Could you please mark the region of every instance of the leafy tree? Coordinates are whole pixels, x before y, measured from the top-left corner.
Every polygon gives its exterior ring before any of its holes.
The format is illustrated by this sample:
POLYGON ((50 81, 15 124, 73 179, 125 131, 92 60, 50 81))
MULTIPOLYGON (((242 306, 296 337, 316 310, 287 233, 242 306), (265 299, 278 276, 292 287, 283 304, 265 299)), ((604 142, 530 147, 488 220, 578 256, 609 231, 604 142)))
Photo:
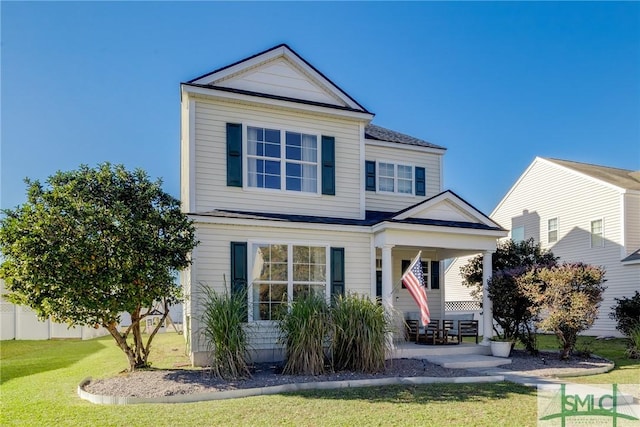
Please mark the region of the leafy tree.
MULTIPOLYGON (((558 258, 551 252, 543 249, 531 239, 526 241, 516 242, 508 240, 499 243, 497 249, 492 258, 492 271, 488 286, 488 295, 493 304, 493 319, 498 326, 502 336, 508 339, 520 339, 529 352, 536 353, 535 330, 534 323, 539 309, 528 295, 524 294, 516 279, 534 267, 555 265, 558 258)), ((478 255, 472 259, 460 269, 464 285, 472 288, 472 295, 478 299, 482 296, 483 260, 483 255, 478 255)))
POLYGON ((625 335, 627 336, 631 336, 632 331, 640 326, 640 292, 636 291, 635 292, 634 296, 630 298, 625 297, 621 298, 614 298, 617 302, 615 306, 611 307, 613 311, 609 313, 610 318, 617 321, 617 329, 625 335))
POLYGON ((547 267, 537 270, 533 269, 518 279, 523 288, 532 300, 541 307, 545 314, 538 326, 543 329, 554 332, 559 341, 561 348, 561 359, 568 359, 575 347, 578 334, 592 326, 597 317, 602 296, 605 289, 603 285, 605 272, 603 268, 582 263, 565 263, 552 267, 547 267))
POLYGON ((107 329, 128 358, 130 370, 146 366, 152 339, 167 316, 170 304, 179 302, 180 290, 174 280, 175 272, 190 265, 189 252, 197 245, 193 223, 180 211, 180 202, 161 190, 161 181, 152 182, 143 170, 127 171, 124 166, 105 163, 93 169, 83 165, 77 171, 59 172, 48 178, 46 185, 27 179, 27 202, 13 209, 4 210, 0 223, 0 251, 4 257, 0 274, 6 281, 10 301, 31 307, 40 318, 52 317, 56 321, 73 325, 102 326, 107 329), (158 301, 162 303, 162 320, 144 343, 140 325, 158 301), (122 333, 118 328, 122 312, 130 313, 131 325, 122 333))

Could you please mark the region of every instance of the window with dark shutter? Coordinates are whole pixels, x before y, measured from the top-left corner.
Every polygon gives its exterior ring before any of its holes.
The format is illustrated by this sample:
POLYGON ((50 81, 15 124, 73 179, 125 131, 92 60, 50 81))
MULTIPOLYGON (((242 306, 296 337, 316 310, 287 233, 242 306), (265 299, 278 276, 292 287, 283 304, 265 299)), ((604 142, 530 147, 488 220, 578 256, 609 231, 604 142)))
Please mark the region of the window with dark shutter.
POLYGON ((376 191, 376 161, 365 161, 366 181, 366 191, 376 191))
MULTIPOLYGON (((247 285, 248 281, 247 266, 247 242, 231 242, 231 252, 230 256, 231 264, 231 279, 230 288, 232 296, 239 295, 246 295, 248 290, 247 285)), ((243 321, 247 321, 248 313, 246 309, 243 321)))
POLYGON ((336 248, 332 247, 330 250, 331 276, 331 297, 333 298, 339 295, 344 295, 345 291, 345 269, 344 248, 336 248))
POLYGON ((227 151, 227 186, 242 187, 243 185, 242 174, 242 124, 228 123, 226 125, 227 151))
POLYGON ((322 136, 322 194, 327 195, 335 195, 335 138, 328 136, 322 136))
POLYGON ((426 179, 425 175, 426 175, 424 167, 415 167, 415 196, 426 196, 426 179))

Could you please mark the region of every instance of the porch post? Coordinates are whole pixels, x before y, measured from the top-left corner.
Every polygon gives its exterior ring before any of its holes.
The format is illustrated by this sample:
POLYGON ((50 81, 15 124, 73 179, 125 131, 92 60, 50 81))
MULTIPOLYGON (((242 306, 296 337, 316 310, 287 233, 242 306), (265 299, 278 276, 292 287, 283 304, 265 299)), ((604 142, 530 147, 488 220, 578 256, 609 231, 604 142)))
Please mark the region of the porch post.
POLYGON ((384 245, 382 248, 382 304, 389 315, 392 315, 393 305, 393 301, 392 297, 393 287, 392 264, 392 249, 395 245, 384 245))
POLYGON ((493 336, 493 311, 492 302, 489 298, 488 291, 488 282, 492 274, 492 251, 485 251, 483 255, 483 280, 482 278, 483 286, 482 290, 483 312, 483 340, 481 344, 487 346, 490 344, 490 340, 493 336))
MULTIPOLYGON (((393 318, 393 298, 392 294, 393 290, 392 261, 392 249, 394 245, 385 244, 382 248, 382 304, 387 315, 391 318, 393 318)), ((389 332, 386 337, 389 348, 394 349, 393 338, 393 332, 389 332)))

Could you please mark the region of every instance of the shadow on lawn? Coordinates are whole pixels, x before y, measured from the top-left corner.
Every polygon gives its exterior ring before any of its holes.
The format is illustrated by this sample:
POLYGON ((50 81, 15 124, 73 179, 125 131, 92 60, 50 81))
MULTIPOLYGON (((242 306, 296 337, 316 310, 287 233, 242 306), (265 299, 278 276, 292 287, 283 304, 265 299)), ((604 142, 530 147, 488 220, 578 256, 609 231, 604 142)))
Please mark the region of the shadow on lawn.
POLYGON ((444 383, 413 386, 400 385, 396 386, 355 388, 334 390, 319 390, 290 393, 285 395, 316 399, 357 400, 364 400, 375 403, 383 402, 390 403, 414 403, 418 404, 444 402, 448 403, 459 402, 477 402, 510 398, 514 395, 536 396, 536 389, 508 382, 501 382, 497 383, 451 384, 444 383))
POLYGON ((65 368, 105 348, 105 343, 99 340, 90 340, 86 341, 76 340, 19 341, 2 341, 2 351, 0 367, 0 384, 4 384, 10 380, 39 373, 65 368))

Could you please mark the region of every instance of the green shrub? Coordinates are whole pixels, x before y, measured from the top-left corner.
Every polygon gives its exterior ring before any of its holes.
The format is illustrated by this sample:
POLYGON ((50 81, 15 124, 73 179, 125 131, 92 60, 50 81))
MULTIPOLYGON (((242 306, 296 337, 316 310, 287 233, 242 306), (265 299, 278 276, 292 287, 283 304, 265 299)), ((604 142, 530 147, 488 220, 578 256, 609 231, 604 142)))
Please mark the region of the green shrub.
POLYGON ((311 293, 292 303, 288 312, 278 321, 282 341, 285 346, 285 357, 286 361, 283 370, 284 374, 318 375, 325 372, 325 355, 324 348, 331 331, 330 315, 328 305, 322 296, 311 293))
POLYGON ((559 342, 561 350, 561 359, 568 359, 575 348, 577 338, 579 333, 591 327, 598 315, 599 307, 605 287, 603 286, 605 272, 603 268, 582 263, 564 263, 555 267, 532 270, 519 277, 518 281, 530 299, 540 306, 545 314, 543 319, 539 321, 538 326, 543 330, 553 332, 556 336, 559 342))
POLYGON ((628 298, 624 297, 619 299, 615 299, 617 302, 615 306, 611 307, 613 311, 609 313, 610 318, 617 321, 617 325, 616 329, 623 333, 625 336, 630 336, 632 329, 640 323, 640 293, 636 291, 634 297, 628 298))
POLYGON ((332 351, 334 366, 340 370, 350 370, 360 372, 379 372, 384 370, 386 356, 390 343, 387 338, 387 334, 391 332, 391 322, 382 305, 376 303, 365 296, 361 297, 351 294, 344 297, 340 296, 335 300, 335 304, 332 309, 332 317, 334 325, 334 331, 332 351))
POLYGON ((634 359, 640 359, 640 323, 637 323, 636 325, 630 328, 628 336, 629 336, 629 342, 628 347, 626 350, 626 354, 629 358, 634 359))
POLYGON ((203 310, 200 333, 205 341, 210 355, 211 365, 211 372, 215 376, 226 380, 244 378, 251 376, 247 360, 249 347, 245 321, 246 313, 246 293, 241 292, 230 295, 226 292, 218 293, 207 286, 201 286, 204 296, 202 303, 203 310))

